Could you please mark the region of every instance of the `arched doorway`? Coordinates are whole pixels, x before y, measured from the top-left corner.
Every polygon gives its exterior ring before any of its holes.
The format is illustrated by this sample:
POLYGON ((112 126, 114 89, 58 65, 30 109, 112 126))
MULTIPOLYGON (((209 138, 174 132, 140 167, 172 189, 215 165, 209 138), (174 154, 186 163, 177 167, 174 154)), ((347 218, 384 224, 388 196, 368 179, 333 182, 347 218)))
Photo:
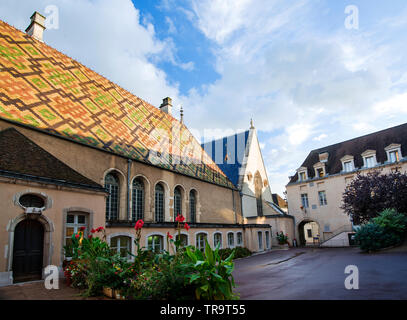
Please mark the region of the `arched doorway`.
POLYGON ((43 259, 44 237, 44 226, 37 220, 26 219, 20 222, 19 222, 15 229, 14 234, 13 259, 13 276, 14 282, 23 282, 27 281, 38 280, 42 278, 43 259))
POLYGON ((298 225, 299 239, 299 244, 302 246, 311 245, 315 245, 319 244, 319 240, 316 239, 320 239, 319 229, 319 225, 315 221, 309 220, 304 220, 298 225))

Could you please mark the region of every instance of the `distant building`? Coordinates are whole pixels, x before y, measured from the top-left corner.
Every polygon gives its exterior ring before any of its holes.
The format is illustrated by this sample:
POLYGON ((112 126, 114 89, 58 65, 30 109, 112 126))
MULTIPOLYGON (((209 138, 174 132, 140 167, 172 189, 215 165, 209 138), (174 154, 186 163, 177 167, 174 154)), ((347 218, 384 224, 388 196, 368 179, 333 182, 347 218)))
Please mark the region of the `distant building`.
POLYGON ((311 151, 305 160, 287 185, 288 212, 295 217, 295 234, 301 243, 308 244, 319 242, 324 246, 349 246, 348 234, 353 232, 352 224, 347 214, 341 210, 342 196, 347 184, 351 182, 358 172, 365 174, 369 172, 378 170, 384 173, 389 173, 394 171, 407 172, 407 123, 398 126, 339 143, 311 151))
MULTIPOLYGON (((278 244, 276 236, 276 232, 282 232, 287 233, 291 242, 294 236, 293 231, 293 224, 294 220, 292 216, 287 215, 283 208, 279 208, 279 201, 284 206, 284 200, 280 198, 274 201, 272 192, 256 131, 252 122, 249 130, 231 136, 225 137, 203 144, 204 149, 240 192, 242 212, 245 223, 254 224, 271 224, 271 232, 264 235, 266 238, 271 234, 273 244, 278 244)), ((260 233, 256 236, 260 237, 260 233)))

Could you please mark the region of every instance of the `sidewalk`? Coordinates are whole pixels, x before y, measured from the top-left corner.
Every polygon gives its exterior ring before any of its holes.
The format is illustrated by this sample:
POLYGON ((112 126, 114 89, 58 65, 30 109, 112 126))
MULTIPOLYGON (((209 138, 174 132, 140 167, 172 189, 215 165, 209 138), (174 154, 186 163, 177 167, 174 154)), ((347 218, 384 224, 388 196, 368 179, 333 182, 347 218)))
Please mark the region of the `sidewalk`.
POLYGON ((46 289, 44 285, 44 281, 39 281, 17 284, 12 285, 3 287, 0 287, 0 300, 101 300, 105 299, 104 297, 92 298, 88 298, 80 296, 80 291, 76 289, 66 286, 66 285, 61 278, 59 285, 59 290, 50 290, 46 289))

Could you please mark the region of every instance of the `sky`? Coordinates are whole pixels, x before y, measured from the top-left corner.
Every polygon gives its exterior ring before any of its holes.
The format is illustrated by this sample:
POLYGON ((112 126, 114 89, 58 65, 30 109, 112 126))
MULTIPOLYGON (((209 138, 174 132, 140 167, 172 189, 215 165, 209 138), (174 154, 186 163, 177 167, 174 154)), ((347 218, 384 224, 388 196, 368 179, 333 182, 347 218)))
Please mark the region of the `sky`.
POLYGON ((291 175, 299 168, 310 151, 349 139, 407 122, 407 3, 403 0, 392 0, 390 5, 385 1, 371 0, 332 1, 328 0, 176 0, 139 1, 135 0, 1 0, 0 5, 0 18, 24 32, 32 12, 38 11, 46 16, 49 28, 44 32, 44 42, 77 60, 136 95, 158 107, 166 96, 172 97, 174 106, 173 114, 177 117, 182 104, 186 125, 199 140, 205 141, 249 129, 251 117, 257 130, 272 191, 282 195, 291 175))

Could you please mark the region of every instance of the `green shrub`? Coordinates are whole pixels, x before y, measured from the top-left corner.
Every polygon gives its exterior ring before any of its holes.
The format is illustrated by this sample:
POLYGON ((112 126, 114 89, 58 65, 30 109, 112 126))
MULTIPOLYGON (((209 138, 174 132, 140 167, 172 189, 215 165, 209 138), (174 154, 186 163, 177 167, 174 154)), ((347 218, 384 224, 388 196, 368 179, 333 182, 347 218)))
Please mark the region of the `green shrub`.
POLYGON ((403 214, 399 213, 394 209, 385 209, 385 210, 381 212, 378 216, 372 219, 373 223, 377 224, 384 228, 386 232, 392 232, 400 235, 404 233, 406 229, 407 221, 407 217, 403 214))
POLYGON ((373 223, 369 223, 362 226, 356 234, 355 239, 359 245, 362 251, 368 252, 371 251, 376 251, 382 248, 388 247, 400 243, 401 239, 400 235, 395 233, 386 231, 385 228, 380 225, 373 223))
POLYGON ((210 246, 207 240, 204 252, 194 247, 187 247, 185 253, 191 261, 185 266, 193 272, 188 274, 187 273, 188 284, 195 286, 195 296, 197 300, 225 300, 236 299, 237 297, 233 292, 233 288, 235 285, 232 273, 234 268, 234 263, 232 262, 235 250, 233 250, 229 257, 225 259, 222 259, 219 254, 219 245, 214 251, 210 246))
MULTIPOLYGON (((236 247, 234 250, 235 250, 234 259, 243 258, 252 255, 252 252, 248 249, 244 247, 236 247)), ((225 258, 229 257, 233 250, 232 249, 228 248, 224 248, 226 249, 221 249, 219 250, 219 254, 222 259, 227 259, 225 258)))

